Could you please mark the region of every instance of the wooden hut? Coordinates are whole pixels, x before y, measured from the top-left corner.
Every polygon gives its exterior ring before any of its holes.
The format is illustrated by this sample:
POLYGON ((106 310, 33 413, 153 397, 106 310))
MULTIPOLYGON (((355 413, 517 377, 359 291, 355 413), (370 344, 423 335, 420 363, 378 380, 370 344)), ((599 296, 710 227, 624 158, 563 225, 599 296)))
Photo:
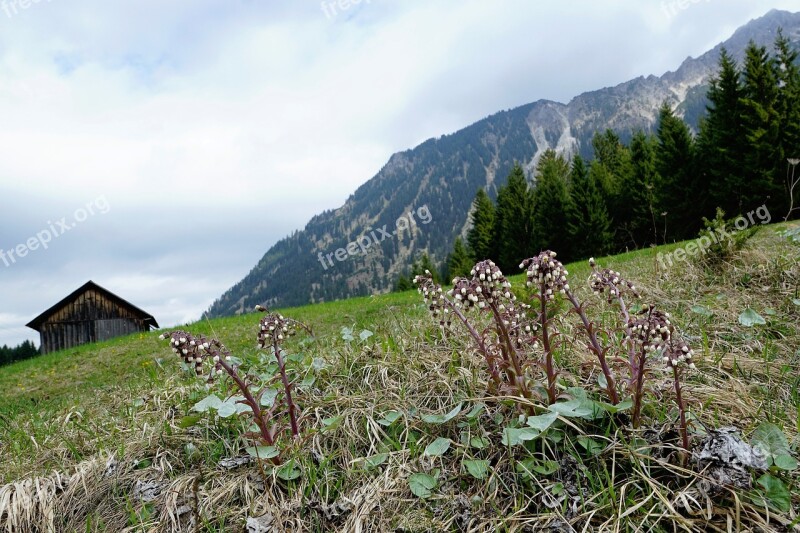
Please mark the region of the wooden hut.
POLYGON ((31 321, 27 326, 39 332, 41 340, 41 352, 46 353, 138 332, 146 332, 158 326, 154 317, 123 299, 91 281, 89 281, 31 321))

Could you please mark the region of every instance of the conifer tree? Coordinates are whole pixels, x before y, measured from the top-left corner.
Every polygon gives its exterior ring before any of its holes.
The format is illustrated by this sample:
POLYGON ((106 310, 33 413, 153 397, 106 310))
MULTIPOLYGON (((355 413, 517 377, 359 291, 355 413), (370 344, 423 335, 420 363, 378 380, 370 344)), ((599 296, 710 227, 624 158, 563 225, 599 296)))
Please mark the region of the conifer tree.
POLYGON ((534 254, 542 250, 557 250, 561 260, 569 260, 571 256, 570 246, 571 242, 568 235, 566 210, 569 199, 568 182, 570 170, 569 163, 552 149, 547 149, 536 166, 536 185, 533 196, 533 242, 536 248, 529 251, 534 254))
POLYGON ((650 244, 654 244, 658 241, 656 220, 661 215, 656 213, 658 200, 656 195, 660 185, 660 177, 657 171, 657 140, 639 130, 633 137, 630 145, 632 166, 631 178, 624 188, 629 191, 630 205, 630 220, 627 229, 633 244, 638 247, 644 247, 650 244))
POLYGON ((522 168, 519 164, 515 164, 509 176, 506 184, 499 189, 497 198, 494 243, 496 247, 496 261, 502 270, 510 272, 516 269, 521 261, 530 255, 532 230, 532 192, 522 168))
MULTIPOLYGON (((777 105, 780 135, 779 144, 779 167, 776 172, 785 176, 783 197, 784 205, 789 197, 789 188, 788 159, 800 159, 800 67, 798 67, 798 51, 792 48, 790 41, 780 30, 775 41, 778 83, 779 91, 777 105)), ((795 199, 799 191, 795 188, 795 199)))
POLYGON ((464 243, 461 237, 457 237, 454 244, 453 250, 448 258, 447 269, 447 277, 451 279, 457 277, 467 276, 471 270, 475 263, 470 256, 464 243))
POLYGON ((781 208, 783 199, 782 175, 778 176, 778 167, 783 167, 783 159, 780 150, 780 118, 778 110, 778 77, 776 65, 763 46, 758 46, 751 41, 746 50, 742 76, 743 86, 741 103, 745 145, 743 178, 731 191, 735 196, 737 203, 734 215, 755 207, 765 202, 772 208, 781 208))
POLYGON ((705 211, 701 201, 707 196, 702 188, 694 167, 694 141, 688 127, 684 121, 675 116, 670 106, 665 102, 660 109, 657 130, 658 147, 657 154, 657 169, 662 185, 658 195, 661 201, 659 208, 662 212, 666 212, 668 227, 672 230, 668 233, 675 239, 687 238, 695 235, 702 225, 702 216, 705 211))
POLYGON ((632 167, 630 149, 622 143, 620 138, 614 131, 607 129, 604 133, 595 135, 592 141, 595 157, 591 164, 589 171, 589 177, 602 191, 609 215, 612 219, 614 238, 612 249, 617 250, 625 249, 628 245, 628 237, 622 229, 630 220, 629 206, 629 192, 624 186, 631 180, 632 167))
POLYGON ((589 172, 583 159, 580 155, 576 155, 573 159, 569 183, 569 194, 570 200, 566 207, 567 221, 566 226, 571 242, 575 245, 572 251, 573 259, 586 258, 596 255, 603 255, 609 251, 612 240, 611 223, 601 189, 598 184, 590 179, 589 172))
POLYGON ((469 252, 471 259, 475 262, 481 261, 485 259, 496 258, 494 255, 495 211, 495 206, 483 188, 478 190, 473 203, 473 211, 471 216, 472 226, 467 235, 467 241, 469 252))
MULTIPOLYGON (((698 144, 699 155, 698 159, 702 181, 706 183, 711 199, 711 211, 718 207, 729 213, 736 211, 739 202, 732 192, 741 189, 743 180, 742 155, 745 149, 740 121, 742 113, 741 103, 742 93, 741 73, 735 61, 723 47, 719 61, 719 72, 711 81, 707 96, 709 102, 705 119, 701 123, 698 144)), ((711 216, 709 209, 705 208, 705 216, 711 216)))

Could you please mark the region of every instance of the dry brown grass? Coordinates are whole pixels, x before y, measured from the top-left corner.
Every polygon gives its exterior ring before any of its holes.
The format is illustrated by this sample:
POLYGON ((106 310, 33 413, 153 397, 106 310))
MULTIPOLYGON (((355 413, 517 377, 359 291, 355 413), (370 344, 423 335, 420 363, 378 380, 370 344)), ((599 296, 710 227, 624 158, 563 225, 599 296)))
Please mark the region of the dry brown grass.
MULTIPOLYGON (((298 460, 304 476, 292 482, 282 481, 272 467, 251 462, 235 468, 222 467, 219 459, 241 456, 246 444, 239 423, 208 418, 187 429, 179 426, 198 384, 176 372, 177 362, 168 363, 162 383, 143 391, 115 389, 101 393, 97 403, 121 405, 117 413, 96 409, 65 410, 37 420, 9 420, 16 436, 28 430, 47 436, 31 450, 27 464, 2 465, 3 475, 14 473, 17 480, 0 487, 0 529, 8 532, 97 531, 242 531, 248 518, 260 517, 275 531, 797 531, 798 475, 786 479, 792 485, 794 512, 776 515, 731 489, 711 498, 698 489, 703 475, 680 465, 671 411, 671 384, 665 376, 653 373, 649 427, 635 433, 623 425, 609 431, 564 419, 571 440, 560 445, 541 438, 535 453, 561 459, 556 473, 522 479, 517 465, 531 453, 499 444, 503 428, 517 413, 499 398, 488 398, 481 359, 460 339, 444 340, 420 307, 406 313, 395 309, 379 323, 367 324, 377 335, 365 343, 344 343, 334 334, 301 349, 328 362, 311 389, 300 395, 306 437, 284 456, 298 460), (427 501, 412 495, 407 482, 410 473, 439 471, 439 485, 427 501), (488 460, 491 466, 485 480, 469 477, 460 461, 471 456, 488 460), (593 459, 572 448, 577 437, 586 434, 603 444, 602 453, 593 459), (462 415, 442 425, 426 424, 419 413, 444 413, 463 401, 462 415), (443 457, 426 457, 421 451, 437 436, 452 439, 451 450, 443 457), (487 438, 492 444, 482 451, 464 445, 462 434, 487 438), (378 422, 391 409, 406 414, 389 428, 378 422), (365 468, 364 459, 386 452, 386 461, 375 469, 365 468), (478 401, 487 405, 472 424, 464 413, 478 401), (322 420, 339 417, 338 427, 321 432, 322 420), (566 499, 555 504, 554 485, 566 487, 566 499), (47 474, 36 463, 62 465, 58 472, 47 474), (633 439, 656 437, 645 450, 633 439), (136 400, 144 400, 135 410, 124 410, 136 400)), ((730 262, 715 272, 693 263, 656 274, 651 252, 602 264, 622 271, 643 291, 643 301, 653 301, 672 313, 699 354, 698 371, 685 386, 692 414, 710 428, 736 424, 747 434, 764 418, 780 424, 791 443, 798 444, 798 408, 797 377, 800 373, 800 307, 791 304, 800 281, 798 249, 767 228, 730 262), (743 328, 736 319, 746 307, 776 310, 767 327, 743 328), (694 304, 713 310, 711 319, 690 311, 694 304)), ((592 387, 597 373, 592 359, 579 342, 567 345, 560 357, 566 383, 592 387)), ((572 317, 558 325, 568 338, 572 317)))

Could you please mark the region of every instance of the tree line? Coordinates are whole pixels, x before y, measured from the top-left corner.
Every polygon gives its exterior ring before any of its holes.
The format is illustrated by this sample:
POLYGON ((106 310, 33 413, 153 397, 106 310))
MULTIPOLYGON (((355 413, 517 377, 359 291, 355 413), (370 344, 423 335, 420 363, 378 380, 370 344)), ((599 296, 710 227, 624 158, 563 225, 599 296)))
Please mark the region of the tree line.
POLYGON ((31 358, 39 355, 39 351, 31 340, 27 340, 15 347, 10 347, 4 344, 0 349, 0 366, 31 358))
POLYGON ((535 167, 533 186, 518 163, 511 171, 506 184, 498 188, 494 202, 484 188, 479 189, 472 203, 471 226, 465 241, 457 238, 444 270, 448 277, 467 274, 476 260, 491 258, 504 270, 514 272, 521 260, 542 249, 555 249, 564 262, 694 237, 703 226, 703 217, 713 218, 718 207, 732 217, 765 204, 774 217, 795 218, 797 209, 788 214, 790 191, 788 159, 800 157, 800 75, 797 52, 779 30, 772 52, 751 42, 740 66, 724 48, 707 94, 707 111, 696 135, 666 102, 661 106, 654 134, 637 131, 626 145, 612 129, 595 135, 592 142, 594 157, 590 162, 577 155, 568 159, 550 149, 543 154, 535 167))

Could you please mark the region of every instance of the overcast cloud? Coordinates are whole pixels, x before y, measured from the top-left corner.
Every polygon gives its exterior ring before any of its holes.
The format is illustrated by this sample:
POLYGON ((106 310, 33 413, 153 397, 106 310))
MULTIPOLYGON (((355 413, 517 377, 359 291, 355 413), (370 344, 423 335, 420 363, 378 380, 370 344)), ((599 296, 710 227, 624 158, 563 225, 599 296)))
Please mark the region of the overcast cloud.
POLYGON ((617 1, 498 0, 409 1, 365 0, 340 10, 338 1, 172 0, 166 1, 0 0, 0 249, 7 251, 51 228, 65 232, 13 262, 0 256, 0 344, 13 345, 39 336, 23 324, 90 279, 153 314, 163 327, 196 319, 224 291, 244 276, 275 241, 304 226, 315 213, 340 206, 356 187, 371 178, 394 152, 408 149, 429 138, 452 132, 495 112, 544 98, 565 102, 585 91, 615 85, 634 77, 675 70, 687 56, 697 56, 730 36, 736 28, 774 8, 796 10, 796 1, 709 0, 617 1))

